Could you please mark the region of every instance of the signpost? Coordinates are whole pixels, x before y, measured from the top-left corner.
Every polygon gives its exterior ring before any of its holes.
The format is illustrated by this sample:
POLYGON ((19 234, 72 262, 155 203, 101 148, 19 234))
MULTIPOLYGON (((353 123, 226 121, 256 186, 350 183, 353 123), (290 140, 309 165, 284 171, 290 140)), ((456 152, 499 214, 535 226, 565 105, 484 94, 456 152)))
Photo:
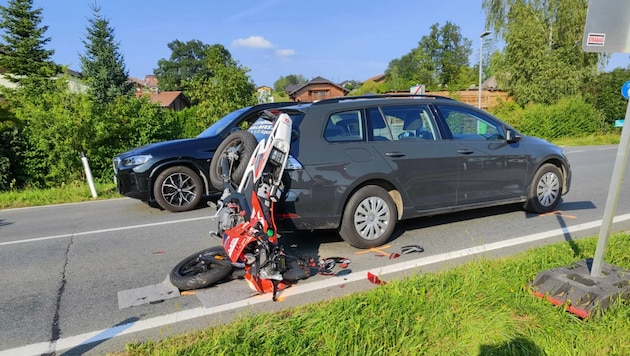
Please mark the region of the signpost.
MULTIPOLYGON (((583 318, 589 317, 595 312, 600 312, 618 298, 630 298, 630 272, 604 263, 603 261, 617 204, 630 149, 630 130, 623 128, 612 176, 594 258, 590 260, 579 261, 571 266, 540 272, 532 284, 532 293, 557 305, 567 305, 567 310, 583 318)), ((630 0, 589 0, 583 42, 583 50, 589 52, 630 52, 630 0)), ((621 94, 627 99, 630 93, 630 80, 621 87, 621 94)), ((630 117, 630 101, 624 118, 630 117)))

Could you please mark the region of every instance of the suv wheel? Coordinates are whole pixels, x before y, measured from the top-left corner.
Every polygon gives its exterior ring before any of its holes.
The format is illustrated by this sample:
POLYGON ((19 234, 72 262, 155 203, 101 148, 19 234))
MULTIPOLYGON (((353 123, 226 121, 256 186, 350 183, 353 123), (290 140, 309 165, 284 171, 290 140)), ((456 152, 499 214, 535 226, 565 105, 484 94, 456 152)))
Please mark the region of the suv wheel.
POLYGON ((175 166, 166 169, 159 174, 154 184, 153 189, 154 196, 158 204, 164 209, 173 212, 179 212, 191 210, 198 206, 201 201, 203 193, 203 184, 201 179, 194 171, 187 167, 181 166, 175 166))
POLYGON ((339 233, 344 240, 353 246, 359 248, 370 248, 382 245, 388 241, 394 230, 397 219, 397 208, 393 200, 386 190, 380 187, 371 185, 362 188, 355 192, 349 200, 345 208, 339 233))
POLYGON ((562 174, 560 170, 557 166, 548 163, 541 166, 534 176, 528 194, 528 199, 526 202, 524 207, 527 211, 535 213, 546 213, 552 211, 560 201, 562 193, 562 174))
POLYGON ((231 180, 237 184, 241 181, 250 158, 257 145, 257 141, 254 135, 247 131, 235 131, 223 140, 215 152, 211 161, 209 172, 209 176, 211 183, 217 190, 222 191, 224 188, 224 183, 221 174, 221 158, 226 151, 233 147, 237 147, 238 158, 232 167, 231 180))

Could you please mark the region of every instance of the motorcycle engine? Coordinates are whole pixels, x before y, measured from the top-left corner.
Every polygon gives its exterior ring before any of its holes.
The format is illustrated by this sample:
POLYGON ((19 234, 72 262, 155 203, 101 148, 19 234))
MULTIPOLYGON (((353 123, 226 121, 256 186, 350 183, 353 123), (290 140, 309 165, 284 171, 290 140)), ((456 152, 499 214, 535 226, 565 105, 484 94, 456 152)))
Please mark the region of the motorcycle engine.
POLYGON ((240 213, 240 208, 232 206, 229 203, 227 206, 223 206, 217 214, 218 226, 218 230, 221 236, 222 232, 231 229, 241 223, 245 221, 244 217, 240 213))

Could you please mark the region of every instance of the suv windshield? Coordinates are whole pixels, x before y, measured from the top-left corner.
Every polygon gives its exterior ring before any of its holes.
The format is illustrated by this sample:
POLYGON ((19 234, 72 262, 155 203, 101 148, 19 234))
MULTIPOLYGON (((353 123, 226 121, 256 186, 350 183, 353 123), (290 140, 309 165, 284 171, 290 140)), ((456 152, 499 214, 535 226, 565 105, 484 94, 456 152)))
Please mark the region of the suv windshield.
POLYGON ((240 109, 239 109, 228 114, 220 119, 198 135, 197 138, 202 138, 216 136, 221 132, 228 126, 234 122, 237 118, 241 116, 241 114, 252 107, 245 107, 240 109))

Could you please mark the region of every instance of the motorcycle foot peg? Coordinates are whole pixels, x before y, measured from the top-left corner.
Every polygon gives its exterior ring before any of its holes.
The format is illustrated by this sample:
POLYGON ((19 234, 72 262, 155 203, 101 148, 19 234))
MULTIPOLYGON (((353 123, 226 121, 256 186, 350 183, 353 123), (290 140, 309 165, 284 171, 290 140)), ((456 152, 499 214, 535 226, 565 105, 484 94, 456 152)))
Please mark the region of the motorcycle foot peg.
POLYGON ((216 231, 210 231, 209 234, 211 237, 218 240, 222 240, 221 235, 220 237, 216 231))

